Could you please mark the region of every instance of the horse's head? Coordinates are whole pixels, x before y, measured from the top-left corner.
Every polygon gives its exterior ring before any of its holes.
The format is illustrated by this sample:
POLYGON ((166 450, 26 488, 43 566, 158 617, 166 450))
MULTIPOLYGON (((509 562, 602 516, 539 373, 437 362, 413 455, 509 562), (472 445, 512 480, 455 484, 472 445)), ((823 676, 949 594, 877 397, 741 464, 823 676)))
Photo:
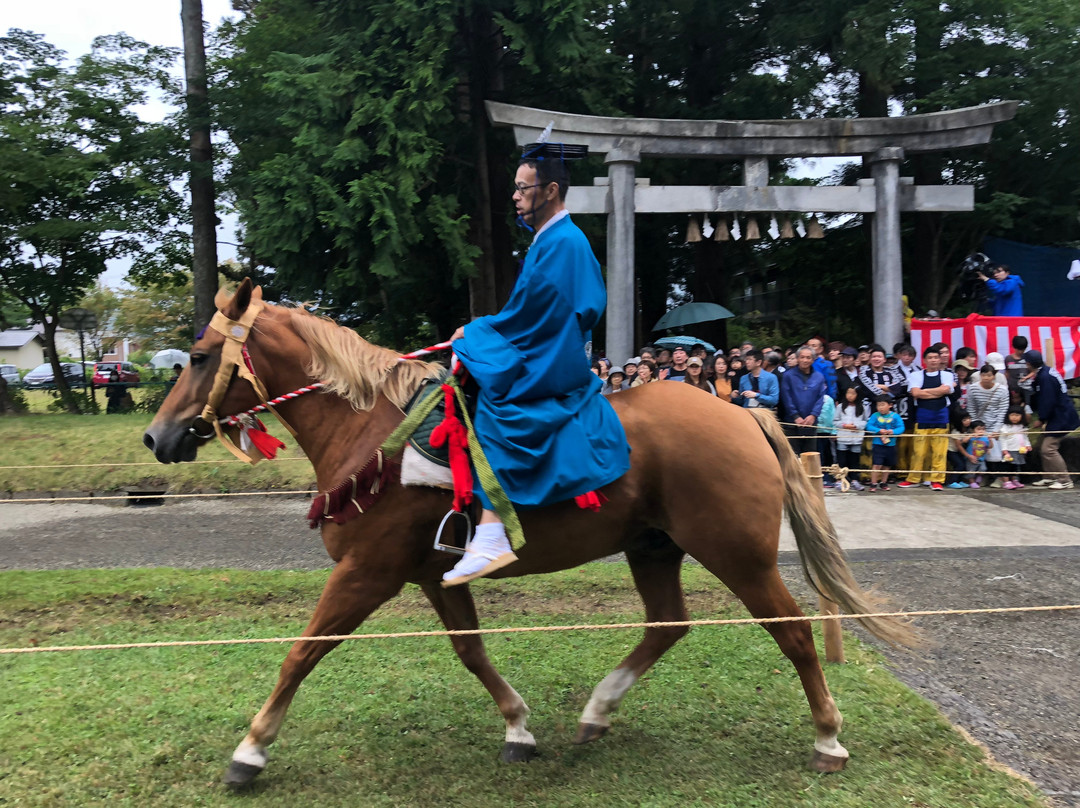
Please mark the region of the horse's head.
POLYGON ((247 371, 242 360, 237 364, 240 346, 251 347, 253 356, 259 353, 254 348, 254 319, 258 316, 260 327, 271 313, 263 307, 261 289, 246 278, 232 296, 221 290, 215 299, 218 312, 211 324, 199 335, 190 352, 190 359, 144 435, 144 443, 161 463, 193 461, 199 448, 216 434, 210 419, 244 412, 259 402, 252 384, 236 380, 247 371), (230 340, 237 344, 229 347, 230 340))

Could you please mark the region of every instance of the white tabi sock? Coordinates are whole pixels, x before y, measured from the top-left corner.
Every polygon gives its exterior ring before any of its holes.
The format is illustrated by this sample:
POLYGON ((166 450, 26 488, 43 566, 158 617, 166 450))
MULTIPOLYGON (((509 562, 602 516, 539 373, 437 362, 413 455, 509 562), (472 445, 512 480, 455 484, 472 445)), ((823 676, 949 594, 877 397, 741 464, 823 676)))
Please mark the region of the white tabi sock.
POLYGON ((472 575, 484 569, 491 561, 512 551, 503 523, 483 523, 476 527, 473 539, 469 544, 465 554, 452 570, 444 574, 444 580, 451 580, 464 576, 472 575))

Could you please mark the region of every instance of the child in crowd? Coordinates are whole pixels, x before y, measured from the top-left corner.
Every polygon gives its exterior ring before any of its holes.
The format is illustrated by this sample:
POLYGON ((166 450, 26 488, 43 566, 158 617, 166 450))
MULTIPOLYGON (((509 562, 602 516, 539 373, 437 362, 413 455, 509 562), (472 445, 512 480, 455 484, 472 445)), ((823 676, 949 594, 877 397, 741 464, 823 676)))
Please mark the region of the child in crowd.
POLYGON ((861 446, 867 421, 866 407, 856 386, 852 385, 844 389, 841 402, 836 406, 833 423, 836 431, 836 463, 841 467, 847 467, 851 474, 851 488, 856 491, 864 491, 864 487, 855 476, 860 464, 861 446))
MULTIPOLYGON (((1026 463, 1026 456, 1032 447, 1027 432, 1025 412, 1023 406, 1012 406, 1008 411, 1005 422, 1000 429, 999 437, 1003 463, 1010 463, 1018 473, 1026 463)), ((1019 476, 1006 477, 1003 487, 1010 490, 1023 488, 1024 484, 1020 480, 1019 476)))
POLYGON ((893 396, 884 392, 875 398, 876 413, 869 418, 866 425, 866 433, 873 435, 872 456, 872 467, 869 492, 890 490, 887 482, 890 469, 895 466, 897 454, 896 448, 897 442, 896 437, 904 432, 904 425, 902 419, 892 411, 893 396))
POLYGON ((986 457, 993 443, 993 438, 987 435, 984 421, 977 420, 971 422, 972 433, 962 445, 962 451, 966 461, 967 471, 975 473, 970 482, 970 487, 977 490, 984 480, 980 472, 987 472, 986 457))
POLYGON ((967 410, 956 410, 952 419, 952 433, 949 438, 948 461, 948 468, 954 472, 947 487, 951 489, 967 489, 970 484, 970 480, 966 472, 967 464, 965 449, 966 442, 972 433, 972 419, 967 410))

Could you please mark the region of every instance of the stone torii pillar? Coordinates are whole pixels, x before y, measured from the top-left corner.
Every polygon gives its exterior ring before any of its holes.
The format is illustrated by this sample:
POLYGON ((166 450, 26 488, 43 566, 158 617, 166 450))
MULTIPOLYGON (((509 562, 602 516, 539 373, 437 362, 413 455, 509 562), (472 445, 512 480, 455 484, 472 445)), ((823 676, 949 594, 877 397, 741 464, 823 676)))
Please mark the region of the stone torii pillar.
POLYGON ((902 283, 900 208, 900 167, 905 151, 898 147, 886 147, 876 151, 870 159, 875 195, 875 209, 872 226, 872 292, 875 341, 891 353, 894 344, 903 340, 902 283))
POLYGON ((605 160, 608 170, 610 201, 607 236, 607 286, 606 355, 617 363, 635 355, 632 327, 625 326, 634 322, 635 284, 634 241, 636 168, 641 159, 639 153, 633 150, 618 148, 607 153, 605 160))

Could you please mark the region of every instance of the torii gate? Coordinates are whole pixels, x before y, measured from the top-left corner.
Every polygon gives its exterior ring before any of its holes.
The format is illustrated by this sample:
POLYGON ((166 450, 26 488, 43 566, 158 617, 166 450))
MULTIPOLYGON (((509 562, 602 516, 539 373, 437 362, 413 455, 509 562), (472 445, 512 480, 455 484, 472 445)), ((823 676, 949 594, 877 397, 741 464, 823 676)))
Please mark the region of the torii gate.
POLYGON ((609 176, 594 180, 594 186, 571 187, 566 204, 571 213, 603 213, 608 215, 607 247, 608 293, 606 347, 609 357, 633 356, 634 288, 634 218, 636 213, 715 212, 777 213, 805 212, 873 214, 872 232, 874 341, 889 347, 903 337, 900 213, 970 211, 974 204, 974 186, 918 186, 898 173, 905 154, 939 151, 988 143, 995 124, 1012 120, 1019 102, 1012 101, 906 117, 759 121, 690 120, 600 117, 564 113, 487 101, 487 111, 493 125, 512 126, 519 146, 533 142, 550 122, 554 124, 550 140, 587 145, 592 153, 604 154, 609 176), (635 181, 636 167, 642 157, 736 158, 743 160, 743 186, 653 186, 635 181), (862 156, 870 162, 872 179, 860 180, 857 186, 769 186, 769 158, 799 158, 824 156, 862 156))

